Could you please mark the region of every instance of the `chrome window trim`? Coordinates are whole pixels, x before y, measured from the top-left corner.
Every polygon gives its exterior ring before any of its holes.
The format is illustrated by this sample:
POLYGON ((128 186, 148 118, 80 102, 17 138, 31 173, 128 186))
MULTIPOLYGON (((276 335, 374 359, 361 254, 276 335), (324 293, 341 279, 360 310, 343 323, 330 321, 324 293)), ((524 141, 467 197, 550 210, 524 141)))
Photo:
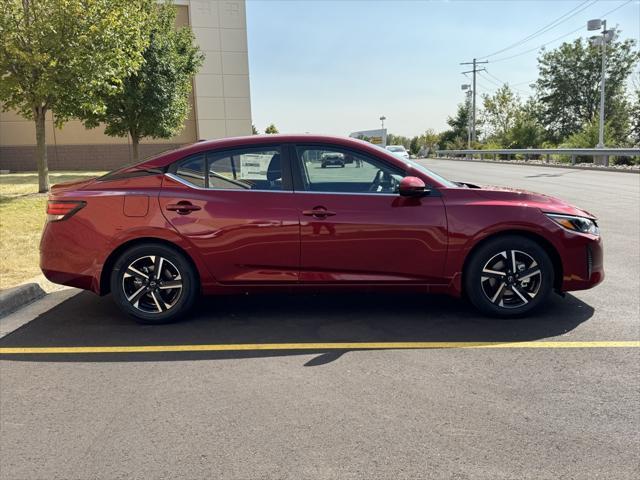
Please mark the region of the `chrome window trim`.
POLYGON ((175 181, 195 190, 198 190, 212 192, 220 191, 235 192, 252 192, 275 193, 315 194, 344 195, 376 196, 391 196, 398 197, 399 193, 382 193, 360 192, 352 192, 308 191, 280 190, 269 190, 247 189, 225 189, 200 187, 193 184, 172 173, 165 173, 164 175, 175 181))
POLYGON ((399 193, 384 193, 362 192, 342 192, 320 191, 312 191, 304 190, 302 191, 296 191, 293 193, 302 194, 313 194, 336 195, 348 195, 371 196, 392 196, 396 197, 400 196, 399 193))
POLYGON ((200 187, 191 183, 184 179, 172 173, 167 172, 164 175, 184 185, 196 190, 209 191, 222 191, 245 192, 258 192, 281 193, 293 193, 293 190, 274 190, 252 189, 232 189, 212 188, 200 187))

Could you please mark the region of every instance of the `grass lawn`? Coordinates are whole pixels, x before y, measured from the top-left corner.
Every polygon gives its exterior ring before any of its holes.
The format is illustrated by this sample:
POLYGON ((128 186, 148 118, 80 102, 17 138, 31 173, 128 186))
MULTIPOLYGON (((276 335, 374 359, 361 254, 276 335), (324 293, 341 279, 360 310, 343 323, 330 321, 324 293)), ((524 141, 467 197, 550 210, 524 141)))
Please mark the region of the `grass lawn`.
MULTIPOLYGON (((46 215, 45 211, 47 195, 35 193, 38 188, 38 180, 37 173, 29 173, 4 174, 0 175, 0 289, 4 289, 18 284, 39 274, 39 242, 46 215)), ((50 184, 54 184, 79 179, 92 178, 105 172, 68 172, 50 172, 50 184)))

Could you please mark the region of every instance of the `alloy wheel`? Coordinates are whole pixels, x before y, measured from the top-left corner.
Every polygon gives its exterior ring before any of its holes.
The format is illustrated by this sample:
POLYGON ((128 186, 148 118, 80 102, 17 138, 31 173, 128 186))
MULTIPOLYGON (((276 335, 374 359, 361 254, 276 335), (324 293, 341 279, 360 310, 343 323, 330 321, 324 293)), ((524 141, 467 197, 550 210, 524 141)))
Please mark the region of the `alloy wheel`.
POLYGON ((542 284, 542 271, 540 266, 532 256, 520 250, 504 250, 490 258, 483 267, 480 278, 481 287, 484 294, 492 304, 503 308, 514 309, 526 305, 536 297, 542 284))
POLYGON ((122 280, 122 287, 126 300, 135 308, 145 313, 161 313, 171 309, 179 301, 183 288, 182 275, 176 266, 166 258, 159 255, 149 255, 138 258, 129 264, 125 270, 122 280))

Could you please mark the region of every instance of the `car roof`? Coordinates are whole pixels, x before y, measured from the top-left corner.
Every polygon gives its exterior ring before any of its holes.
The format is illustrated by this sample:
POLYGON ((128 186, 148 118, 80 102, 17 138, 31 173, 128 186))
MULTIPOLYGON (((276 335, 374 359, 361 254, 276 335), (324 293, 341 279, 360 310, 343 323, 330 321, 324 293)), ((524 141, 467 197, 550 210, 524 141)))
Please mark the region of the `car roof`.
POLYGON ((154 157, 147 159, 133 167, 133 169, 163 167, 181 158, 205 151, 214 150, 231 149, 236 147, 270 145, 284 143, 300 143, 311 144, 315 143, 330 144, 357 149, 375 155, 385 154, 379 148, 368 142, 350 137, 312 134, 264 134, 239 137, 233 137, 211 140, 201 140, 197 142, 177 149, 162 153, 154 157))

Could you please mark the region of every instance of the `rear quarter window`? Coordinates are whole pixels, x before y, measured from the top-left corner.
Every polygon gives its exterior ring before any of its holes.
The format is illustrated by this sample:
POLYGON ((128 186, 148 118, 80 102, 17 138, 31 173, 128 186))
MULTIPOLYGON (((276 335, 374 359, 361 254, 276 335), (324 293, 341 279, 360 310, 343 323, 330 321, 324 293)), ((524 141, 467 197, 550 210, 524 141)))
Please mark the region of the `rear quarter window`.
POLYGON ((178 163, 174 174, 193 185, 204 188, 206 185, 205 173, 206 163, 204 154, 199 154, 183 160, 178 163))

